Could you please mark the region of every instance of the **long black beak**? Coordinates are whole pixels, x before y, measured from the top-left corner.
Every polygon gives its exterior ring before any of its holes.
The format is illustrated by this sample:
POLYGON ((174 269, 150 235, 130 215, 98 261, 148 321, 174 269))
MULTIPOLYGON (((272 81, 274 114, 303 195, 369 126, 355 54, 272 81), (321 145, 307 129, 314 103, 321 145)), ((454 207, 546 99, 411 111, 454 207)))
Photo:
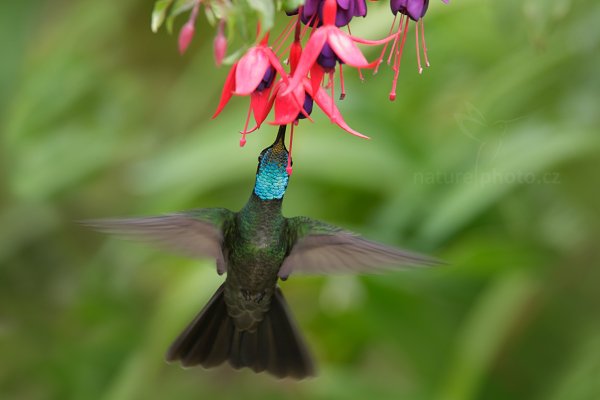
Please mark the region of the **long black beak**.
POLYGON ((274 143, 273 143, 272 147, 279 145, 283 147, 285 150, 285 136, 287 125, 280 125, 279 128, 277 136, 274 143))

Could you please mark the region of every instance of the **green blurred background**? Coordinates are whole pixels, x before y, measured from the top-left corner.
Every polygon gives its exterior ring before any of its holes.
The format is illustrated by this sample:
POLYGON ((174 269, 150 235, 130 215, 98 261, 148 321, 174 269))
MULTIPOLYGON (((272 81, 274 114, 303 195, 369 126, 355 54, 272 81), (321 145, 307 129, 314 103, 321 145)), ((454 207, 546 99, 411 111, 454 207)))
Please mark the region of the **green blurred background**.
MULTIPOLYGON (((82 218, 155 214, 197 207, 223 206, 239 210, 251 191, 258 152, 272 141, 276 130, 266 125, 240 150, 238 142, 248 99, 235 98, 218 120, 210 120, 228 68, 215 69, 212 57, 213 32, 201 17, 195 41, 185 57, 177 55, 175 36, 149 31, 152 1, 29 1, 3 2, 0 23, 0 399, 280 399, 523 399, 578 400, 600 398, 600 251, 600 193, 600 4, 592 0, 453 1, 447 6, 433 0, 425 23, 432 67, 418 76, 412 34, 407 41, 396 103, 387 100, 392 74, 387 67, 361 84, 353 70, 346 73, 348 97, 339 105, 350 126, 373 137, 367 142, 344 133, 316 111, 316 124, 302 123, 296 134, 294 172, 283 209, 286 216, 307 215, 349 228, 377 240, 433 254, 449 262, 447 267, 366 277, 297 277, 281 284, 319 364, 320 376, 303 382, 281 381, 246 371, 186 369, 162 361, 166 348, 220 284, 212 261, 189 260, 85 230, 73 222, 82 218)), ((371 38, 384 37, 391 22, 387 4, 369 3, 369 17, 353 26, 358 34, 371 38)), ((379 52, 370 48, 366 56, 372 60, 379 52)))

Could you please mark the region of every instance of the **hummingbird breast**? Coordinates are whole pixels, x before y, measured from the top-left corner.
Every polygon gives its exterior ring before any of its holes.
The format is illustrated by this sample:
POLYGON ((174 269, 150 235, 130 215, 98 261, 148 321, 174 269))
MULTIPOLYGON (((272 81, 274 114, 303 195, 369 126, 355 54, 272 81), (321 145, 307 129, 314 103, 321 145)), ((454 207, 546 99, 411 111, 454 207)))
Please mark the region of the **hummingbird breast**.
POLYGON ((278 271, 287 253, 287 242, 285 238, 285 220, 276 218, 272 219, 266 224, 260 221, 238 218, 237 226, 225 240, 225 248, 227 256, 227 275, 225 285, 225 300, 229 314, 233 319, 237 328, 243 330, 254 331, 270 307, 272 297, 275 291, 278 271))

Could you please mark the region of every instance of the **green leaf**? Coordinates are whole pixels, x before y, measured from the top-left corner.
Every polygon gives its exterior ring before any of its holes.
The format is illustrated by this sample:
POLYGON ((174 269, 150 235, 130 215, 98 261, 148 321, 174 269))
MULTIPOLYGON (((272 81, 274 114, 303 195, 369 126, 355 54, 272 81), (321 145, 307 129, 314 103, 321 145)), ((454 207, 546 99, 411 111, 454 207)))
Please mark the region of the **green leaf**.
POLYGON ((295 10, 300 6, 304 4, 304 0, 283 0, 283 10, 286 11, 291 11, 295 10))
POLYGON ((450 365, 446 381, 436 399, 445 400, 468 400, 477 398, 481 386, 494 361, 498 357, 503 345, 509 338, 512 331, 518 324, 526 305, 539 292, 539 285, 532 276, 520 271, 516 271, 497 279, 480 297, 467 319, 457 343, 454 358, 450 365))
POLYGON ((172 33, 174 21, 177 16, 192 9, 197 0, 175 0, 174 4, 170 11, 166 21, 166 26, 169 33, 172 33))
POLYGON ((272 27, 274 23, 274 16, 275 8, 273 0, 248 0, 248 5, 258 14, 262 27, 263 32, 269 31, 272 27))
POLYGON ((154 33, 156 33, 165 20, 167 13, 168 9, 173 2, 173 0, 157 0, 154 6, 151 19, 151 28, 154 33))

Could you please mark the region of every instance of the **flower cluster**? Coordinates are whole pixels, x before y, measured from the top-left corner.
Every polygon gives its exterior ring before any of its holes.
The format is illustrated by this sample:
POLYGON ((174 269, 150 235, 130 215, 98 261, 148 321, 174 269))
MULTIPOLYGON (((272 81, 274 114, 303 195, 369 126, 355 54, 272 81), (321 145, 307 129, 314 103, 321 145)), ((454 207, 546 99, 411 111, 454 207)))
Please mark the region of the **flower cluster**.
MULTIPOLYGON (((353 17, 367 17, 366 0, 305 0, 304 4, 285 12, 292 19, 275 40, 270 41, 270 30, 262 31, 260 21, 257 28, 256 44, 248 49, 231 68, 226 78, 219 104, 212 118, 218 116, 234 95, 250 97, 250 104, 240 141, 240 147, 246 143, 246 135, 260 128, 273 109, 275 114, 269 124, 280 125, 291 124, 289 172, 291 174, 291 156, 293 128, 302 118, 312 121, 311 114, 315 103, 328 116, 331 121, 349 133, 362 138, 368 138, 348 126, 338 108, 335 99, 336 73, 340 83, 340 101, 346 96, 344 82, 344 68, 356 68, 361 78, 363 69, 374 69, 375 74, 389 49, 387 64, 392 66, 394 73, 389 99, 395 100, 401 59, 408 33, 410 20, 414 21, 418 71, 422 73, 421 53, 424 58, 425 66, 429 66, 423 20, 429 5, 429 0, 390 0, 390 8, 394 17, 388 36, 379 40, 369 40, 352 36, 349 25, 353 17), (369 63, 357 45, 383 46, 380 56, 369 63), (250 128, 252 116, 255 122, 250 128)), ((188 22, 182 26, 179 37, 179 46, 182 53, 187 49, 192 39, 198 10, 201 4, 212 10, 210 0, 195 0, 190 3, 191 10, 188 22)), ((218 65, 222 62, 226 52, 227 42, 223 32, 228 18, 224 16, 218 20, 218 32, 215 41, 215 58, 218 65)), ((274 0, 258 0, 267 3, 274 0)))

